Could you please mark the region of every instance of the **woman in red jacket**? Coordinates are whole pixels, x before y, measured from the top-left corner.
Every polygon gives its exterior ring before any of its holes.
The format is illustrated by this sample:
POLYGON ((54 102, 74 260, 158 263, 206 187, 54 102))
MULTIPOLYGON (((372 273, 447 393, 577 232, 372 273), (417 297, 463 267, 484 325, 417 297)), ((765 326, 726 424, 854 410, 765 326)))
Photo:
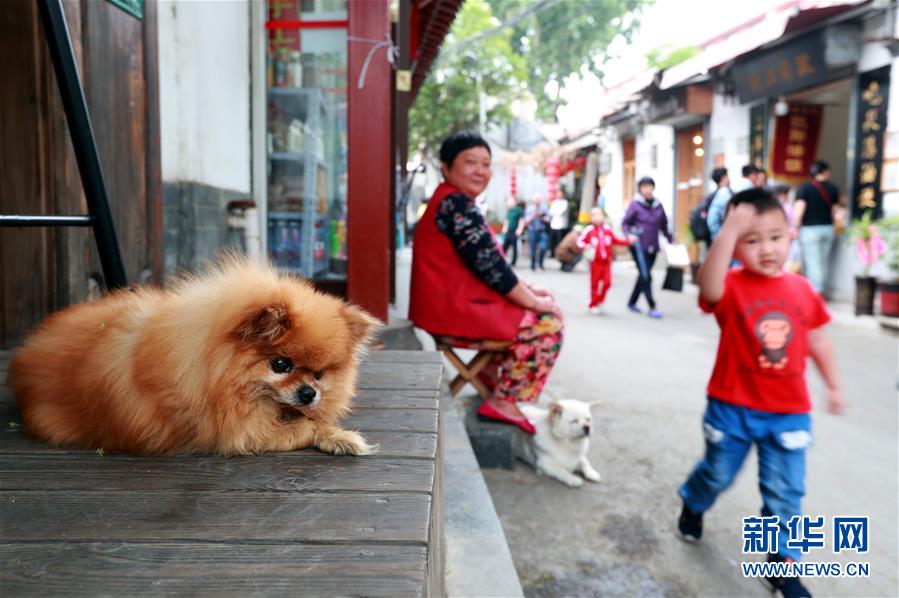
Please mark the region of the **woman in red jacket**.
POLYGON ((491 150, 482 136, 471 133, 456 133, 443 142, 440 151, 444 181, 435 191, 417 225, 414 237, 410 307, 410 318, 417 326, 434 335, 457 337, 459 346, 477 346, 479 340, 500 340, 513 342, 485 371, 484 382, 493 388, 493 395, 480 406, 478 413, 485 417, 513 424, 532 434, 535 429, 516 406, 517 401, 536 402, 556 359, 561 345, 563 326, 562 314, 551 293, 520 280, 506 261, 492 233, 475 203, 475 198, 483 192, 491 178, 491 150))

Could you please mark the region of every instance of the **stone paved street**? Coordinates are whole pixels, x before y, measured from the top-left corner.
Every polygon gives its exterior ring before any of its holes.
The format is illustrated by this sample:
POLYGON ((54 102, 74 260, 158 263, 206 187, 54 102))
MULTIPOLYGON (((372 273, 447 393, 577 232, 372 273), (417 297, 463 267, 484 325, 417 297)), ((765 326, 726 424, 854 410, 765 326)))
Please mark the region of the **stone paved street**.
MULTIPOLYGON (((554 397, 601 401, 590 457, 603 481, 574 490, 540 476, 521 463, 512 471, 488 469, 484 472, 526 593, 533 596, 581 595, 626 596, 640 595, 769 596, 758 581, 741 577, 741 517, 757 514, 760 505, 754 450, 736 482, 705 517, 705 536, 701 545, 686 545, 672 533, 680 503, 675 491, 702 452, 701 418, 705 403, 704 388, 711 370, 718 334, 713 318, 697 314, 695 286, 683 293, 657 292, 657 301, 666 316, 661 322, 627 312, 625 305, 635 274, 630 262, 618 262, 605 315, 593 316, 586 312, 587 272, 583 264, 572 275, 559 272, 555 261, 547 260, 547 272, 518 271, 524 276, 555 291, 567 317, 567 339, 547 390, 554 397)), ((816 595, 897 596, 897 463, 896 338, 870 321, 859 323, 839 305, 830 329, 845 386, 848 409, 843 417, 830 416, 823 407, 822 385, 816 371, 808 376, 816 407, 814 421, 816 443, 809 452, 805 512, 812 516, 869 515, 872 552, 864 557, 832 555, 829 532, 825 550, 813 552, 808 560, 869 561, 872 567, 870 579, 812 579, 806 583, 816 595)))

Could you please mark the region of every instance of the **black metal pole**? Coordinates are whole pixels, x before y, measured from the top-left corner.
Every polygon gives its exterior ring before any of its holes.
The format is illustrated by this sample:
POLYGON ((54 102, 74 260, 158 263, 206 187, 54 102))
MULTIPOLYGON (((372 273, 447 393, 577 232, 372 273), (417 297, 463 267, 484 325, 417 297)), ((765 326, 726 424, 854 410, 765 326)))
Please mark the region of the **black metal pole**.
POLYGON ((109 207, 108 197, 83 90, 74 57, 74 53, 63 11, 61 0, 37 0, 40 14, 66 115, 68 125, 90 214, 93 219, 93 228, 107 288, 112 289, 127 286, 127 280, 109 207))
POLYGON ((67 216, 23 215, 0 215, 0 227, 53 227, 76 226, 92 227, 94 224, 94 220, 92 216, 78 215, 67 216))

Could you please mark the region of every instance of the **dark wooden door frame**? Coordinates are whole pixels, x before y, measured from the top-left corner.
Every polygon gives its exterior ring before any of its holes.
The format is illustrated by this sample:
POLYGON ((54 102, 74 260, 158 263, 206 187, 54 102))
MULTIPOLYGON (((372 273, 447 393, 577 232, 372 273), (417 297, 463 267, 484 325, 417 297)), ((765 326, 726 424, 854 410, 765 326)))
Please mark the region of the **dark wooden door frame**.
POLYGON ((127 280, 109 205, 107 191, 82 83, 80 78, 61 0, 37 0, 44 38, 48 46, 62 101, 88 207, 89 216, 0 215, 0 226, 88 226, 92 228, 107 287, 113 289, 127 286, 127 280))

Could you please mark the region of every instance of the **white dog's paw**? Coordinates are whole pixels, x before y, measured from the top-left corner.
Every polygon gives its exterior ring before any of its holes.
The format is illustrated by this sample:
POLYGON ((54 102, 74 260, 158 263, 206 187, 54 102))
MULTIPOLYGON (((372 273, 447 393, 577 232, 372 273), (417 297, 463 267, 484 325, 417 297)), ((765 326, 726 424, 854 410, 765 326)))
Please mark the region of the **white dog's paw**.
POLYGON ((594 469, 588 469, 590 470, 585 469, 583 472, 584 478, 592 482, 600 482, 601 478, 600 474, 594 469))
POLYGON ((575 475, 571 475, 561 480, 561 481, 570 487, 580 487, 584 484, 583 479, 575 475))
POLYGON ((600 475, 595 469, 590 462, 586 456, 581 456, 579 468, 583 475, 586 479, 592 482, 600 482, 600 475))

